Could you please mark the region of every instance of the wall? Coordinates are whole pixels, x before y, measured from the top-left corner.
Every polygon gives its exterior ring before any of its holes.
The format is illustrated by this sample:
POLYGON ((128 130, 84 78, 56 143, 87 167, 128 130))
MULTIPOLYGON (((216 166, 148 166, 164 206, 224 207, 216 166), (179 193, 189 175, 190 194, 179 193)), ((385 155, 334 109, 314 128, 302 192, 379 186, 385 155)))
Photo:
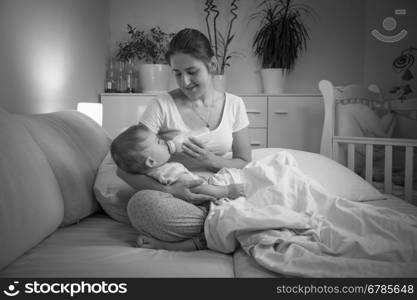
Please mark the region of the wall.
MULTIPOLYGON (((316 12, 319 17, 315 20, 308 20, 311 36, 307 52, 298 62, 293 73, 289 76, 286 87, 286 92, 293 93, 318 93, 317 82, 323 78, 331 78, 338 82, 350 82, 354 80, 363 81, 364 45, 365 2, 361 0, 305 0, 316 12)), ((141 0, 110 0, 110 41, 109 46, 112 52, 116 50, 117 42, 126 37, 126 24, 131 24, 140 29, 147 29, 158 25, 165 31, 174 32, 186 27, 191 27, 199 29, 205 32, 203 5, 204 1, 192 0, 179 0, 175 1, 155 0, 151 1, 141 0)), ((227 82, 227 89, 232 92, 241 93, 254 93, 261 92, 261 86, 258 63, 252 54, 251 44, 258 25, 256 21, 249 22, 249 15, 254 12, 259 1, 247 0, 239 0, 239 6, 238 17, 235 28, 236 36, 232 46, 233 50, 238 51, 242 56, 232 58, 231 67, 226 70, 227 82)), ((222 7, 226 7, 230 1, 223 1, 222 7)), ((222 15, 223 20, 227 19, 227 15, 222 15)), ((175 87, 175 83, 171 83, 171 87, 175 87)))
POLYGON ((318 92, 318 82, 322 79, 329 79, 339 84, 354 82, 361 82, 363 78, 364 50, 364 37, 363 30, 365 22, 365 1, 361 0, 310 0, 304 2, 315 9, 318 16, 317 20, 309 22, 310 26, 311 38, 306 54, 299 59, 293 74, 289 77, 288 88, 290 92, 318 92))
MULTIPOLYGON (((366 83, 376 82, 382 89, 386 93, 392 86, 406 83, 400 79, 401 74, 395 72, 392 67, 392 63, 395 58, 400 55, 401 51, 411 46, 417 48, 417 20, 416 16, 417 8, 417 1, 413 0, 383 1, 377 0, 368 0, 366 8, 367 16, 365 50, 364 79, 366 83), (403 39, 394 43, 385 43, 378 40, 371 35, 372 29, 376 29, 380 32, 388 36, 392 36, 398 33, 402 30, 407 30, 407 36, 403 39), (389 31, 385 30, 382 24, 385 17, 393 17, 397 23, 397 27, 393 30, 389 31), (407 15, 395 15, 395 9, 406 9, 407 15)), ((417 93, 417 61, 411 69, 415 78, 410 82, 413 90, 417 93)), ((417 52, 414 52, 414 56, 417 60, 417 52)))
POLYGON ((41 113, 67 109, 76 109, 76 102, 83 101, 97 102, 99 93, 103 91, 105 71, 105 62, 108 55, 109 25, 108 0, 0 0, 0 34, 1 38, 0 55, 0 106, 12 112, 29 113, 41 113))
MULTIPOLYGON (((148 28, 159 25, 166 31, 174 32, 188 26, 205 31, 203 7, 204 0, 178 0, 174 1, 158 0, 149 1, 141 0, 0 0, 0 87, 1 91, 0 106, 14 112, 33 113, 75 108, 77 101, 97 102, 103 89, 106 60, 110 51, 114 54, 117 42, 126 37, 126 24, 130 23, 140 28, 148 28)), ((307 51, 299 60, 293 73, 287 79, 286 93, 318 93, 317 82, 324 77, 338 84, 357 82, 376 82, 386 91, 393 85, 403 83, 391 67, 392 60, 405 48, 411 45, 417 47, 416 15, 417 0, 299 0, 311 5, 319 17, 315 20, 307 20, 311 36, 307 51), (409 34, 405 39, 397 43, 387 44, 378 41, 369 34, 372 29, 378 29, 384 33, 381 25, 384 18, 392 15, 395 8, 407 8, 407 16, 395 16, 398 22, 398 31, 405 27, 409 34)), ((231 47, 242 55, 231 60, 232 66, 226 70, 228 91, 239 93, 261 93, 261 85, 258 72, 259 66, 252 54, 251 43, 258 25, 257 21, 249 22, 249 15, 255 11, 258 1, 240 0, 237 23, 235 27, 236 37, 231 47)), ((417 80, 413 78, 412 87, 417 91, 417 80)), ((229 0, 225 0, 222 5, 225 10, 229 0)), ((222 23, 229 17, 222 13, 222 23)), ((412 71, 417 76, 417 62, 412 71)), ((176 87, 173 80, 170 87, 176 87)))

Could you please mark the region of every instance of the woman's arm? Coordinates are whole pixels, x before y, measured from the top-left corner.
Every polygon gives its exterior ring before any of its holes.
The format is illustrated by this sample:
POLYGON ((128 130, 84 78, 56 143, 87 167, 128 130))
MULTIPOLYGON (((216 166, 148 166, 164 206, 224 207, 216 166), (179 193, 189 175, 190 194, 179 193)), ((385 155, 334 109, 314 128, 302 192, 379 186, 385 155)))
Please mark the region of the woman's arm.
POLYGON ((216 172, 223 168, 242 168, 251 161, 251 151, 247 127, 233 133, 232 154, 232 158, 228 159, 217 155, 205 149, 203 144, 196 138, 191 137, 189 140, 184 142, 183 147, 184 152, 199 161, 200 165, 211 171, 216 172))
POLYGON ((132 187, 138 191, 147 189, 156 190, 169 193, 168 192, 168 187, 162 184, 150 177, 146 175, 140 174, 134 174, 126 172, 119 168, 117 168, 117 176, 123 180, 132 187))
POLYGON ((118 168, 117 171, 117 175, 128 184, 139 191, 147 189, 159 191, 169 193, 178 198, 182 199, 186 201, 194 204, 198 204, 202 203, 206 201, 213 201, 217 199, 209 195, 191 193, 191 189, 203 183, 203 180, 179 181, 171 185, 163 185, 149 176, 138 174, 134 174, 128 173, 118 168))

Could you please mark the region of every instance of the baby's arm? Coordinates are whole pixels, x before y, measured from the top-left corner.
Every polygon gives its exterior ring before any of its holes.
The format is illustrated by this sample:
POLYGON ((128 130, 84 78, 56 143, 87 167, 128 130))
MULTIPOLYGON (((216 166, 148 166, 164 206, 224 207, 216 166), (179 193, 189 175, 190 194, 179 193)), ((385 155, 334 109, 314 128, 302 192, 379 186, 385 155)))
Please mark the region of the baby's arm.
POLYGON ((191 190, 193 193, 210 195, 211 196, 218 198, 218 199, 223 198, 235 199, 242 196, 245 196, 245 185, 243 184, 232 184, 224 186, 222 186, 207 184, 204 183, 200 185, 192 188, 191 190))
MULTIPOLYGON (((242 196, 245 196, 246 187, 245 184, 216 185, 206 183, 200 184, 202 185, 195 186, 190 189, 192 193, 199 194, 203 194, 207 195, 212 196, 218 199, 223 198, 235 199, 242 196)), ((191 181, 201 178, 191 172, 182 165, 181 167, 179 166, 176 167, 176 170, 182 170, 183 172, 179 172, 175 181, 191 181)))
MULTIPOLYGON (((218 199, 222 198, 226 198, 235 199, 242 196, 245 196, 245 184, 232 184, 223 186, 204 183, 200 185, 192 188, 191 189, 192 192, 198 194, 204 194, 215 197, 218 199)), ((178 180, 185 180, 183 181, 195 180, 195 175, 189 174, 184 174, 179 177, 178 180)))

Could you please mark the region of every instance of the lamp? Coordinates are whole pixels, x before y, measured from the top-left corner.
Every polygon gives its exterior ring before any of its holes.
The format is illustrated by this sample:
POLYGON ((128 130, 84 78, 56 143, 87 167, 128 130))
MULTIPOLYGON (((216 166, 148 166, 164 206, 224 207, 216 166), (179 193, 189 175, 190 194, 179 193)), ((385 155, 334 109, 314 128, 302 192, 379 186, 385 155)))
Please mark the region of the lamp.
POLYGON ((102 126, 103 114, 102 107, 102 103, 83 102, 79 102, 77 105, 77 111, 83 113, 95 121, 101 126, 102 126))

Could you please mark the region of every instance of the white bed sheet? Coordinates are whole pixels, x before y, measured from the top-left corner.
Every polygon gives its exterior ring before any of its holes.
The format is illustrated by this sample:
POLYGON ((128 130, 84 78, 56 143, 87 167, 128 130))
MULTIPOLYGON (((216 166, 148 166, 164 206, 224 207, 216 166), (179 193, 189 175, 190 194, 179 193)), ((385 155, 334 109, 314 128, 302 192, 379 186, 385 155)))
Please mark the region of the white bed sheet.
MULTIPOLYGON (((243 250, 240 247, 233 255, 234 264, 235 268, 235 276, 245 278, 280 278, 289 277, 278 273, 275 273, 261 266, 250 256, 243 250)), ((397 197, 389 194, 383 194, 387 198, 384 200, 380 200, 370 201, 367 203, 377 206, 383 207, 390 208, 403 213, 408 213, 417 216, 417 206, 412 205, 397 197)))
POLYGON ((205 231, 209 248, 226 253, 234 251, 240 244, 245 251, 255 258, 258 263, 276 272, 298 276, 320 277, 325 276, 333 277, 348 276, 409 276, 417 274, 417 217, 408 213, 402 214, 391 209, 379 208, 374 210, 372 205, 359 203, 332 195, 316 181, 302 173, 295 159, 290 153, 284 151, 250 164, 242 170, 229 169, 215 175, 218 182, 233 183, 246 182, 248 191, 247 198, 240 198, 219 206, 211 206, 211 210, 205 223, 205 231))

